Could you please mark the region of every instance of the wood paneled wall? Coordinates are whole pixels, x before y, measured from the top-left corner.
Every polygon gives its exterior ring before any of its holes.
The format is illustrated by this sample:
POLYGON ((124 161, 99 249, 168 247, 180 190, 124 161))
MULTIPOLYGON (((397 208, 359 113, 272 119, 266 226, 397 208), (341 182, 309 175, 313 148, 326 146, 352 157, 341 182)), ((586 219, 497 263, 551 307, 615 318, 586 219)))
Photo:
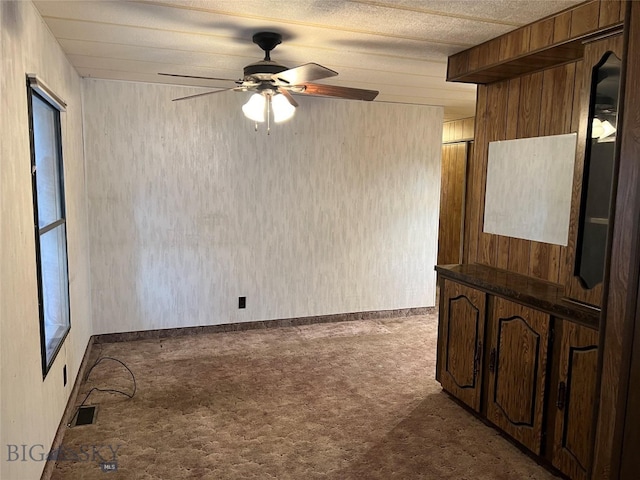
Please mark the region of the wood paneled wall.
POLYGON ((469 142, 456 142, 442 145, 442 152, 441 189, 437 263, 440 265, 461 263, 462 259, 463 225, 464 217, 464 207, 466 183, 467 157, 469 142))
POLYGON ((475 117, 469 117, 467 118, 450 121, 443 123, 443 143, 466 141, 472 140, 474 137, 475 117))
POLYGON ((558 283, 563 283, 562 270, 566 248, 561 246, 483 233, 484 200, 486 180, 488 145, 491 141, 570 133, 578 131, 580 112, 580 95, 582 84, 582 60, 531 74, 478 87, 476 116, 475 145, 468 167, 468 183, 466 203, 466 218, 463 263, 480 263, 558 283))

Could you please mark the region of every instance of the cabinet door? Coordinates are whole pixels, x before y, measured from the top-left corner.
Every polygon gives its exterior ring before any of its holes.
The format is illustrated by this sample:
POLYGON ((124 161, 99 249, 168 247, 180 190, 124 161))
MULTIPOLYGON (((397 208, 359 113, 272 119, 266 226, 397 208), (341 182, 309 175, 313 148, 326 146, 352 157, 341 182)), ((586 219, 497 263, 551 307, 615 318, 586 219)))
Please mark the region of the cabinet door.
POLYGON ((555 410, 554 432, 552 442, 552 464, 574 480, 586 480, 591 458, 592 422, 596 392, 596 376, 598 353, 598 332, 564 320, 561 325, 559 353, 557 358, 558 380, 555 405, 549 406, 555 410))
POLYGON ((480 409, 482 374, 481 362, 482 354, 482 342, 484 337, 486 294, 477 290, 448 280, 443 282, 440 322, 440 332, 438 342, 438 377, 444 389, 476 411, 480 409))
POLYGON ((614 175, 618 110, 618 104, 624 43, 622 33, 585 44, 582 72, 582 82, 583 88, 580 101, 580 121, 576 152, 568 241, 562 274, 567 297, 596 306, 601 306, 602 300, 607 235, 610 229, 609 214, 614 175))
POLYGON ((543 416, 549 335, 550 317, 545 313, 496 297, 492 301, 491 318, 491 347, 489 358, 487 418, 497 426, 535 453, 540 455, 543 424, 543 416))

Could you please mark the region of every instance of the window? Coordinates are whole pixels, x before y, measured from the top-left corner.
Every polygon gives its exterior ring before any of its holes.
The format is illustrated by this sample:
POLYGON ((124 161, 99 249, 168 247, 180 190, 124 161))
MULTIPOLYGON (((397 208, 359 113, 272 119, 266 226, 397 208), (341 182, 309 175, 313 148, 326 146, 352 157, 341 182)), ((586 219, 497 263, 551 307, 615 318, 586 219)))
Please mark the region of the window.
POLYGON ((29 117, 31 141, 31 163, 36 251, 41 346, 43 377, 46 375, 70 328, 67 251, 60 115, 65 105, 53 95, 47 95, 48 90, 34 76, 28 76, 29 117))

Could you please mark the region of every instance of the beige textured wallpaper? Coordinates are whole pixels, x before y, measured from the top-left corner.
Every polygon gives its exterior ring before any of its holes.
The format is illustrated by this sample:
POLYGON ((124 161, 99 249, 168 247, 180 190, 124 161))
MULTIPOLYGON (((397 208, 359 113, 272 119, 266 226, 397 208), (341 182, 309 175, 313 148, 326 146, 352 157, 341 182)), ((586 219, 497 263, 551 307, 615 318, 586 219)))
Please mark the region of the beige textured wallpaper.
POLYGON ((0 129, 2 136, 0 143, 0 196, 1 200, 0 245, 0 364, 1 368, 0 399, 0 443, 4 451, 0 459, 0 479, 39 479, 46 462, 28 460, 9 461, 8 445, 35 445, 33 453, 37 459, 51 444, 68 399, 89 338, 92 333, 87 209, 83 158, 81 80, 69 63, 31 2, 0 2, 0 102, 0 129), (26 80, 26 73, 35 73, 68 103, 68 109, 61 116, 68 244, 69 286, 71 318, 71 329, 46 378, 42 378, 31 174, 31 165, 26 80), (66 364, 69 382, 63 386, 63 368, 66 364))
POLYGON ((95 333, 102 333, 224 323, 434 305, 442 124, 442 108, 302 97, 295 117, 287 123, 273 126, 269 136, 261 124, 258 133, 240 111, 247 96, 232 91, 188 101, 170 102, 174 98, 200 90, 170 86, 85 79, 83 85, 92 275, 92 295, 95 333), (247 309, 238 310, 238 296, 247 296, 247 309))

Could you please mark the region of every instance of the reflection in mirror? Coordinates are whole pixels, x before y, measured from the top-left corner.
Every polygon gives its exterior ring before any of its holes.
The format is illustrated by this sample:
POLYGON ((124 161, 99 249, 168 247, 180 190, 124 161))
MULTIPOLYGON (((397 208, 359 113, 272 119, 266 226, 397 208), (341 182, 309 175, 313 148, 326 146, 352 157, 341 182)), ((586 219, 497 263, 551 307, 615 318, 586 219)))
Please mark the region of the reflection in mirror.
POLYGON ((621 61, 613 53, 607 52, 593 70, 589 111, 589 120, 583 179, 583 184, 575 273, 586 288, 590 289, 602 282, 604 274, 605 255, 608 230, 617 128, 621 61))

